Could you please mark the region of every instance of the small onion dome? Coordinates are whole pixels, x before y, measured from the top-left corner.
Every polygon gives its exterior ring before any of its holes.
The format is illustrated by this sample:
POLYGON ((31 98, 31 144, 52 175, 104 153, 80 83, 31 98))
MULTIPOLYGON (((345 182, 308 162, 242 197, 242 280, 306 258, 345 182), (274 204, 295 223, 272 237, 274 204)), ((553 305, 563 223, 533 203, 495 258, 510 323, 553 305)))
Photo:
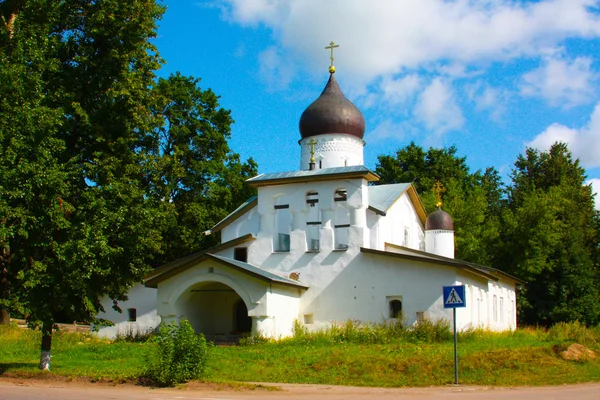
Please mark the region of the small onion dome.
POLYGON ((365 128, 365 121, 363 116, 356 106, 345 97, 340 88, 333 74, 331 72, 329 80, 320 96, 304 111, 300 119, 299 127, 302 138, 325 134, 348 134, 363 139, 365 128))
POLYGON ((453 222, 450 214, 442 210, 439 206, 438 209, 429 215, 426 220, 425 227, 425 231, 432 230, 453 230, 453 222))

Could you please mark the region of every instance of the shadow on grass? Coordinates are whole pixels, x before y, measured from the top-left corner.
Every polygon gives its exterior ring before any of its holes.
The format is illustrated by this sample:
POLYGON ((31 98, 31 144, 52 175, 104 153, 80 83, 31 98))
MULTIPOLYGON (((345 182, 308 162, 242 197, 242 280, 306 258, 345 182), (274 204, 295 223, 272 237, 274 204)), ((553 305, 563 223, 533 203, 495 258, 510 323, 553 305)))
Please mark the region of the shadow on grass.
POLYGON ((18 369, 30 369, 37 370, 39 364, 35 363, 0 363, 0 375, 2 375, 11 370, 18 369))

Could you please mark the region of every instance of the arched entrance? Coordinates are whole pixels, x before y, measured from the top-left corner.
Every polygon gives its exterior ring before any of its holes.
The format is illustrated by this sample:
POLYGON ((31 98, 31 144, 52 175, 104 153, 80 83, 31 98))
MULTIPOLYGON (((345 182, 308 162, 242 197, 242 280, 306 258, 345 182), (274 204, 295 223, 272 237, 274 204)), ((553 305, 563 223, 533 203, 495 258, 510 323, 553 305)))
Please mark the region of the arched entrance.
POLYGON ((250 333, 252 329, 252 319, 248 315, 248 310, 243 300, 240 298, 235 305, 234 313, 235 317, 234 326, 236 334, 243 334, 250 333))
POLYGON ((196 331, 210 337, 221 336, 251 332, 252 326, 252 320, 248 315, 248 310, 244 301, 234 289, 224 283, 212 281, 196 283, 183 292, 177 301, 176 306, 182 316, 188 319, 196 331))

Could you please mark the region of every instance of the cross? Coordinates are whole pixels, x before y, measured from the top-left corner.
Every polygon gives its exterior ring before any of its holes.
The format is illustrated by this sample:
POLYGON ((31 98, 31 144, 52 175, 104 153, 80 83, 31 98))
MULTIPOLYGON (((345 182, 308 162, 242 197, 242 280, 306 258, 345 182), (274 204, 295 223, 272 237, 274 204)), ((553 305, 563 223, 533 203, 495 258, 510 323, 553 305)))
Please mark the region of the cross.
POLYGON ((441 208, 442 202, 441 197, 443 193, 447 192, 446 191, 445 187, 442 185, 440 181, 436 181, 436 182, 433 188, 433 192, 435 195, 437 200, 436 205, 441 208))
POLYGON ((331 41, 329 46, 326 46, 325 49, 327 49, 331 51, 331 53, 330 57, 331 63, 329 68, 329 72, 332 73, 336 72, 335 71, 334 62, 334 48, 340 47, 337 45, 332 41, 331 41))
POLYGON ((311 155, 310 162, 313 163, 315 162, 314 156, 315 150, 315 145, 318 143, 313 139, 315 138, 311 138, 311 139, 308 143, 309 146, 311 146, 310 153, 311 155))

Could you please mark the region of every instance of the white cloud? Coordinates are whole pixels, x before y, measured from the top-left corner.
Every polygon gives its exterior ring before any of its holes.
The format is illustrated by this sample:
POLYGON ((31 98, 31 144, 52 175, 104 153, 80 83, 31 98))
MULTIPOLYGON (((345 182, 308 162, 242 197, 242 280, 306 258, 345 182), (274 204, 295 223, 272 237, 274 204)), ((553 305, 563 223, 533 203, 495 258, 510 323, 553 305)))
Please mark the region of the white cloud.
POLYGON ((593 178, 586 181, 586 185, 591 185, 592 189, 592 191, 595 195, 595 208, 600 211, 600 179, 596 178, 593 178))
POLYGON ((270 47, 259 54, 260 78, 265 82, 270 89, 280 89, 287 86, 291 81, 293 77, 292 69, 288 64, 285 57, 280 54, 275 47, 270 47))
POLYGON ((383 79, 380 85, 383 95, 384 100, 393 105, 403 104, 415 95, 422 85, 422 79, 416 74, 409 74, 397 79, 387 77, 383 79))
POLYGON ((510 95, 508 90, 502 88, 494 87, 480 80, 472 84, 466 85, 465 89, 467 96, 475 105, 475 109, 479 111, 488 110, 493 120, 499 121, 501 116, 505 113, 507 105, 510 95))
POLYGON ((587 57, 578 57, 573 60, 567 60, 560 58, 546 58, 542 66, 524 75, 521 90, 523 95, 541 97, 547 100, 551 105, 569 107, 589 102, 595 92, 593 82, 596 78, 596 74, 592 72, 591 67, 592 60, 587 57))
POLYGON ((230 17, 236 22, 253 25, 264 24, 274 32, 274 37, 280 46, 292 51, 297 58, 313 68, 325 68, 328 60, 324 47, 331 39, 342 45, 335 55, 338 71, 344 70, 367 83, 379 76, 397 74, 408 68, 430 67, 441 60, 450 61, 450 65, 478 62, 501 61, 520 56, 538 57, 548 48, 557 47, 566 37, 594 38, 600 36, 600 18, 591 8, 599 2, 590 0, 545 0, 530 2, 507 0, 456 0, 452 1, 434 0, 380 0, 374 1, 348 0, 224 0, 230 17))
POLYGON ((553 124, 525 145, 542 150, 547 150, 551 145, 557 141, 561 141, 567 143, 574 157, 579 158, 582 165, 587 168, 592 168, 600 166, 600 102, 595 107, 586 126, 581 128, 570 128, 560 124, 553 124))
POLYGON ((439 135, 448 131, 459 129, 464 125, 464 118, 461 110, 456 101, 452 87, 450 83, 443 81, 439 78, 435 78, 423 91, 419 96, 417 103, 414 110, 414 115, 417 120, 425 125, 425 127, 439 135))

